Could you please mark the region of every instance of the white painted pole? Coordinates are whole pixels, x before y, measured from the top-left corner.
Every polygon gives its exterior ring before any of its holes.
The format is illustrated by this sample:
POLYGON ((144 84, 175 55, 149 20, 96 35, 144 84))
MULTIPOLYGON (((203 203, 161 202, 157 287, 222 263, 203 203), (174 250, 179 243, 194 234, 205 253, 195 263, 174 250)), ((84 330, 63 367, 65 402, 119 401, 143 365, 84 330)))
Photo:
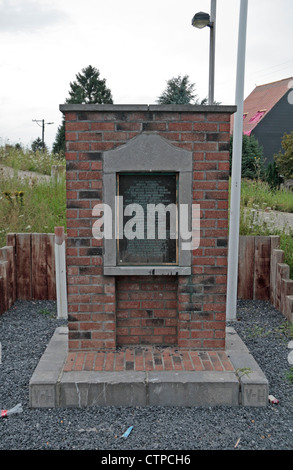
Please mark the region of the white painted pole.
POLYGON ((68 317, 67 300, 67 293, 66 270, 65 242, 65 236, 63 227, 55 227, 55 259, 56 281, 57 310, 57 318, 61 319, 61 318, 65 319, 68 317))
POLYGON ((237 300, 238 266, 239 232, 240 220, 241 175, 242 157, 243 129, 243 119, 245 71, 246 39, 247 27, 248 0, 241 0, 240 9, 237 66, 236 89, 236 99, 237 111, 234 116, 233 146, 232 155, 231 193, 230 202, 230 221, 229 228, 228 263, 227 298, 226 317, 227 320, 236 320, 237 300))
POLYGON ((211 24, 210 29, 210 43, 209 66, 209 87, 208 104, 213 106, 214 102, 214 94, 215 72, 215 54, 216 32, 216 14, 217 0, 211 0, 210 20, 211 24))

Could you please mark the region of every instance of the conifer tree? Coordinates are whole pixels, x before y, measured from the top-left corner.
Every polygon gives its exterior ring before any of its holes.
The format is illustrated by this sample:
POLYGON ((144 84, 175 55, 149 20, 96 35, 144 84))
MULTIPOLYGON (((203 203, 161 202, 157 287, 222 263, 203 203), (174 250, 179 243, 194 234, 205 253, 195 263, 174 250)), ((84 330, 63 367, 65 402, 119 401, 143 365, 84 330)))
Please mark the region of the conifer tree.
POLYGON ((157 103, 162 104, 206 104, 207 100, 206 98, 199 102, 199 101, 195 92, 195 84, 191 83, 190 82, 188 75, 182 77, 180 76, 174 77, 167 81, 167 85, 165 89, 162 93, 157 100, 157 103))
MULTIPOLYGON (((106 85, 106 80, 100 78, 100 72, 96 68, 89 65, 76 75, 76 80, 70 83, 69 97, 64 101, 69 104, 112 104, 113 102, 111 91, 106 85)), ((53 153, 65 153, 65 121, 63 118, 62 124, 59 126, 53 146, 53 153)))
POLYGON ((43 151, 47 150, 47 149, 46 145, 42 142, 41 138, 38 137, 32 142, 31 147, 32 151, 35 152, 45 150, 43 151))
POLYGON ((64 156, 65 152, 65 121, 63 116, 62 123, 58 128, 56 135, 55 140, 53 144, 52 150, 54 154, 59 154, 64 156))
POLYGON ((70 83, 69 97, 65 102, 72 104, 96 104, 94 103, 105 104, 105 103, 112 104, 113 102, 111 91, 106 86, 106 80, 100 78, 100 71, 90 65, 76 75, 76 80, 70 83))
MULTIPOLYGON (((243 135, 242 150, 242 165, 241 174, 242 178, 253 179, 265 179, 265 161, 262 147, 254 136, 243 135)), ((233 150, 233 135, 230 138, 230 175, 232 170, 233 150)))

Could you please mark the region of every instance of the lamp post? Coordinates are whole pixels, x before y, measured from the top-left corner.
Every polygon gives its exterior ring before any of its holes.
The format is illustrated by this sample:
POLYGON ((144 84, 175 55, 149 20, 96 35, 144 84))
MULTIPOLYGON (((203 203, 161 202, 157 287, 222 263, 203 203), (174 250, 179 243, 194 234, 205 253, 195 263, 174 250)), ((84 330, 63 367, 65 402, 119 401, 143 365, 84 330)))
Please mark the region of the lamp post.
POLYGON ((215 48, 216 26, 216 12, 217 0, 211 0, 211 7, 210 16, 208 13, 200 12, 195 14, 192 20, 192 26, 193 26, 199 29, 202 29, 207 26, 210 28, 210 43, 209 66, 209 85, 208 104, 210 105, 214 104, 214 90, 215 68, 215 48))

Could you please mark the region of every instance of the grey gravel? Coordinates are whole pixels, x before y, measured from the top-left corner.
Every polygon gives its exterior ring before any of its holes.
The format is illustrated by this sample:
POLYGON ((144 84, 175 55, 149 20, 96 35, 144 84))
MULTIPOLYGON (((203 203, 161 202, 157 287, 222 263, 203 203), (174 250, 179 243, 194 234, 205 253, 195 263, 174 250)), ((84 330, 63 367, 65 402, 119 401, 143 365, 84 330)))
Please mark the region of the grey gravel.
POLYGON ((288 362, 288 344, 290 340, 288 323, 284 317, 267 302, 257 301, 238 301, 237 321, 231 323, 245 343, 265 374, 269 382, 269 390, 279 401, 278 405, 269 404, 263 408, 245 407, 210 407, 206 408, 148 407, 98 407, 66 409, 30 409, 29 404, 29 381, 57 326, 65 325, 66 321, 56 319, 56 303, 48 301, 18 301, 0 317, 0 341, 2 345, 2 362, 0 366, 0 409, 10 409, 18 403, 22 403, 23 412, 0 419, 0 450, 107 450, 112 452, 126 450, 154 451, 158 453, 176 451, 217 450, 293 450, 293 385, 286 376, 292 367, 288 362), (127 439, 120 439, 122 435, 130 425, 134 428, 127 439))

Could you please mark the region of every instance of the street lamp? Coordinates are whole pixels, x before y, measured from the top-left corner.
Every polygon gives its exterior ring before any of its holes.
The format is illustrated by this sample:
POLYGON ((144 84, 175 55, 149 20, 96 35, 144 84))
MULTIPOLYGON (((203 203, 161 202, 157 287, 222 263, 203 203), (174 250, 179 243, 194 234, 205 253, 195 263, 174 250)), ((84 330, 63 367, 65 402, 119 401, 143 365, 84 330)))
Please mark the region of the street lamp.
POLYGON ((200 12, 196 14, 195 14, 192 20, 192 26, 197 27, 195 28, 201 29, 205 27, 210 25, 210 16, 208 13, 200 12))
POLYGON ((200 12, 195 14, 192 20, 192 26, 193 26, 199 29, 202 29, 207 26, 210 28, 210 46, 209 69, 209 87, 208 104, 210 105, 214 104, 214 86, 215 64, 215 50, 216 16, 216 0, 211 0, 211 11, 210 16, 208 13, 200 12))

